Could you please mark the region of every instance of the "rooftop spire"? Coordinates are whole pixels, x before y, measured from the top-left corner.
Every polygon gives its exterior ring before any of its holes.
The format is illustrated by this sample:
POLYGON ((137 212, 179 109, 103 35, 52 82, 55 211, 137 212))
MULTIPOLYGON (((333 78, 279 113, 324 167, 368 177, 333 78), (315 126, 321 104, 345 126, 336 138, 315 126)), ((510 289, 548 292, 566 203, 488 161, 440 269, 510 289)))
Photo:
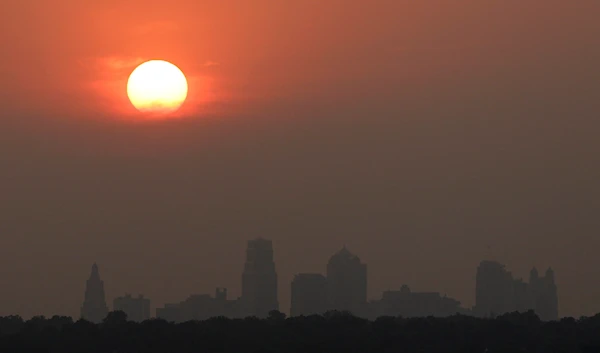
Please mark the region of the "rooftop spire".
POLYGON ((90 279, 100 279, 98 266, 97 265, 95 262, 92 267, 91 272, 90 279))
POLYGON ((545 276, 547 280, 549 280, 552 284, 554 281, 554 272, 552 268, 550 267, 549 267, 546 272, 545 276))
POLYGON ((95 263, 92 265, 90 277, 87 281, 85 293, 84 302, 81 308, 81 317, 91 322, 98 323, 102 321, 106 316, 108 312, 108 308, 105 301, 104 284, 99 275, 98 265, 95 263))

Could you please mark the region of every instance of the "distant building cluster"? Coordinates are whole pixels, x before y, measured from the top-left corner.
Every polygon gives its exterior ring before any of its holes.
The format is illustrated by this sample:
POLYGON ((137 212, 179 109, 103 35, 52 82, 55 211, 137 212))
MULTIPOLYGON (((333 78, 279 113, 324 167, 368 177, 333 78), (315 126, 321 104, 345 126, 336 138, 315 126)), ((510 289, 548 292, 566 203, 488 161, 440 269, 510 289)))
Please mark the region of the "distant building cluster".
POLYGON ((156 317, 172 322, 183 322, 193 320, 204 320, 213 317, 225 316, 226 317, 239 317, 239 304, 238 300, 227 300, 227 290, 222 288, 216 288, 215 298, 207 294, 192 295, 182 302, 170 304, 165 304, 164 307, 156 309, 156 317))
POLYGON ((558 319, 558 297, 553 270, 549 267, 544 276, 540 277, 535 266, 530 273, 529 283, 525 283, 522 279, 514 279, 511 273, 505 269, 505 266, 497 262, 489 261, 482 261, 477 269, 476 282, 476 305, 473 309, 474 314, 481 317, 489 317, 508 312, 534 310, 541 319, 547 321, 558 319))
POLYGON ((113 311, 122 311, 127 314, 128 320, 136 322, 141 322, 150 318, 150 300, 141 295, 136 298, 132 297, 129 293, 124 296, 115 298, 113 302, 113 311))
MULTIPOLYGON (((99 323, 106 318, 109 310, 105 300, 104 283, 100 278, 98 266, 94 263, 92 267, 90 278, 87 280, 84 301, 81 309, 80 317, 94 323, 99 323)), ((123 297, 115 298, 113 302, 113 310, 123 311, 127 314, 128 320, 141 322, 150 318, 150 300, 141 296, 134 298, 128 294, 123 297)))
POLYGON ((380 300, 372 301, 370 306, 372 311, 371 318, 383 316, 422 317, 434 316, 437 317, 444 317, 459 314, 470 314, 470 311, 461 307, 459 301, 446 296, 442 296, 437 292, 412 292, 408 285, 403 285, 399 291, 385 291, 380 300))
MULTIPOLYGON (((534 310, 542 320, 556 320, 558 316, 558 297, 552 269, 547 270, 545 276, 540 277, 535 267, 531 272, 529 284, 515 278, 498 262, 482 261, 477 269, 476 282, 476 305, 471 309, 463 308, 459 301, 436 292, 413 292, 406 284, 396 291, 385 291, 380 299, 367 301, 367 266, 345 247, 332 256, 326 266, 326 274, 312 273, 301 273, 294 276, 291 285, 291 316, 321 314, 332 310, 349 312, 357 316, 373 319, 382 316, 424 317, 429 316, 443 317, 458 314, 473 315, 481 317, 491 317, 509 312, 534 310)), ((272 241, 259 238, 248 241, 245 264, 242 276, 242 296, 235 299, 227 298, 227 288, 217 288, 214 295, 196 294, 179 303, 169 303, 156 310, 156 317, 174 322, 183 322, 191 320, 201 320, 221 316, 233 318, 253 316, 263 318, 268 316, 270 312, 279 310, 277 273, 275 267, 272 241)), ((93 322, 101 322, 108 313, 104 291, 104 285, 100 278, 98 268, 95 263, 86 287, 85 298, 81 311, 81 317, 93 322)), ((127 294, 114 300, 113 309, 125 312, 129 320, 141 322, 150 318, 150 300, 141 296, 135 297, 127 294)))

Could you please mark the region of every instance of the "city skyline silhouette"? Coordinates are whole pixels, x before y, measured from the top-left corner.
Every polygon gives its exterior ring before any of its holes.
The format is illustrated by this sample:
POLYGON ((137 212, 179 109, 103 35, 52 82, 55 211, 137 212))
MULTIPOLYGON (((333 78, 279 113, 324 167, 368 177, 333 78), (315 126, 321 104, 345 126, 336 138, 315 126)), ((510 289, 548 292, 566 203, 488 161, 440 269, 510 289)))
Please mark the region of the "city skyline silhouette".
POLYGON ((232 353, 363 353, 367 352, 600 353, 600 259, 595 250, 600 248, 600 0, 351 0, 10 0, 1 2, 0 27, 0 353, 154 353, 181 352, 232 353))
MULTIPOLYGON (((371 1, 179 0, 78 1, 24 0, 7 2, 0 14, 0 77, 0 267, 3 271, 0 314, 79 316, 91 264, 100 264, 107 306, 127 294, 151 299, 152 309, 185 301, 191 294, 217 295, 215 288, 227 288, 227 300, 241 297, 247 240, 261 237, 274 241, 279 310, 290 314, 293 279, 300 274, 326 274, 328 260, 345 245, 367 266, 367 300, 379 300, 386 291, 400 291, 405 283, 412 293, 440 293, 471 309, 476 303, 477 267, 483 259, 504 264, 522 290, 534 266, 544 279, 549 266, 556 272, 559 316, 578 317, 600 313, 600 280, 596 280, 600 259, 593 250, 600 247, 600 138, 600 93, 598 1, 375 0, 371 1), (178 67, 187 79, 187 95, 177 112, 153 118, 134 107, 127 89, 130 76, 141 63, 161 59, 178 67)), ((314 297, 321 295, 319 276, 300 276, 297 285, 313 284, 314 297)))
MULTIPOLYGON (((478 265, 476 280, 476 304, 472 307, 462 306, 460 301, 438 292, 413 292, 408 284, 402 284, 401 289, 384 291, 379 299, 367 300, 367 266, 344 246, 330 257, 325 273, 297 273, 291 283, 290 316, 322 315, 330 311, 347 312, 356 316, 373 320, 386 316, 415 317, 446 317, 454 315, 466 315, 484 318, 491 318, 514 312, 526 313, 531 310, 543 321, 559 320, 558 293, 553 270, 549 267, 544 276, 540 276, 535 266, 530 273, 529 282, 525 282, 520 278, 513 278, 512 273, 506 270, 504 265, 494 261, 484 260, 478 265)), ((155 317, 171 322, 184 322, 194 320, 205 320, 216 317, 241 318, 250 317, 267 318, 274 312, 280 312, 279 302, 283 299, 278 296, 276 265, 273 260, 275 250, 271 240, 256 238, 247 242, 246 260, 242 275, 242 295, 236 298, 228 298, 228 288, 216 287, 213 297, 206 293, 191 293, 187 299, 178 303, 166 303, 161 307, 156 307, 156 316, 151 313, 151 300, 142 294, 137 297, 126 294, 114 300, 113 311, 123 311, 132 321, 141 322, 155 317)), ((108 314, 104 290, 104 283, 100 278, 98 266, 94 263, 86 286, 85 297, 79 317, 95 323, 101 323, 108 314)))

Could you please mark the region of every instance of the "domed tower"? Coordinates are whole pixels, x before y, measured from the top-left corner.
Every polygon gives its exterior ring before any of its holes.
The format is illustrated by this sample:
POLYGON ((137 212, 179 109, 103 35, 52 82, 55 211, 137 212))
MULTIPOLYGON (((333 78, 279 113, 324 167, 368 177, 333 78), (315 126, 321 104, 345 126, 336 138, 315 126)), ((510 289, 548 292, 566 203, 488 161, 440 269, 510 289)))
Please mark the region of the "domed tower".
POLYGON ((106 304, 103 281, 100 278, 98 266, 95 262, 92 267, 90 278, 87 280, 84 303, 81 308, 81 318, 96 323, 100 323, 108 315, 108 308, 106 304))
POLYGON ((367 302, 367 266, 361 262, 357 256, 348 251, 345 245, 342 249, 331 257, 328 263, 327 268, 328 301, 330 309, 342 311, 348 311, 357 316, 364 316, 367 302))

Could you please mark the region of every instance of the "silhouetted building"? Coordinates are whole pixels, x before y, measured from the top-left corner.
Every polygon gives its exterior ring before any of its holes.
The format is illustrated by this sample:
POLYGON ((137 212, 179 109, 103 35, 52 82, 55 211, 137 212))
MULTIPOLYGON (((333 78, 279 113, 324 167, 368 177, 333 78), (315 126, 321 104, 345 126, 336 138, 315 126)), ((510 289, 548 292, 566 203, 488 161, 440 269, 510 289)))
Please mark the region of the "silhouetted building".
POLYGON ((385 316, 420 317, 426 317, 430 316, 439 317, 444 317, 458 314, 467 314, 468 310, 460 307, 460 302, 446 296, 442 296, 437 292, 412 292, 407 285, 403 285, 400 291, 385 291, 382 296, 382 299, 370 303, 371 309, 371 318, 375 319, 376 317, 385 316))
POLYGON ((515 311, 524 312, 532 309, 543 321, 558 320, 558 303, 557 288, 554 281, 554 272, 549 268, 544 277, 539 277, 536 267, 531 270, 529 283, 525 283, 522 279, 513 279, 511 273, 505 270, 504 265, 490 261, 482 261, 478 268, 476 282, 476 305, 474 309, 474 314, 481 317, 489 317, 515 311))
POLYGON ((127 294, 123 297, 119 297, 114 299, 113 304, 113 311, 122 311, 126 314, 129 321, 140 322, 150 319, 150 300, 140 295, 136 298, 134 298, 129 294, 127 294))
POLYGON ((327 267, 327 281, 328 303, 329 309, 341 311, 348 311, 357 316, 363 316, 367 315, 367 269, 366 264, 361 263, 360 259, 355 255, 349 252, 344 245, 341 250, 332 256, 329 261, 327 267))
POLYGON ((222 316, 232 318, 239 317, 239 304, 238 300, 227 300, 227 290, 224 288, 217 288, 215 294, 214 298, 207 294, 193 295, 189 297, 183 302, 176 304, 167 304, 162 308, 156 308, 156 317, 174 322, 183 322, 193 320, 205 320, 214 317, 222 316))
POLYGON ((534 309, 534 302, 533 298, 530 293, 530 286, 525 282, 521 279, 513 280, 513 300, 514 304, 513 311, 516 311, 524 313, 530 310, 534 309))
POLYGON ((104 284, 99 275, 99 270, 97 265, 95 262, 92 267, 91 274, 86 283, 85 298, 81 310, 81 318, 96 323, 100 323, 108 315, 108 308, 105 299, 104 284))
POLYGON ((558 320, 558 301, 557 288, 554 277, 554 271, 550 268, 548 268, 544 277, 539 277, 537 271, 534 267, 530 274, 530 291, 533 298, 535 313, 544 321, 558 320))
POLYGON ((270 311, 279 309, 277 293, 277 275, 275 269, 275 264, 273 258, 273 250, 272 241, 260 238, 248 241, 244 271, 242 277, 242 299, 243 316, 249 316, 266 317, 270 311))
POLYGON ((327 301, 327 279, 321 274, 302 273, 295 276, 291 284, 291 302, 290 315, 294 316, 318 314, 322 314, 326 312, 328 308, 327 301))
POLYGON ((180 317, 182 317, 179 303, 176 304, 168 303, 162 308, 156 308, 156 317, 165 320, 169 322, 182 322, 180 317))
POLYGON ((476 304, 474 311, 477 316, 484 317, 492 316, 514 311, 515 306, 513 299, 514 281, 511 273, 506 270, 504 265, 497 262, 489 261, 482 261, 477 269, 476 282, 476 304))

